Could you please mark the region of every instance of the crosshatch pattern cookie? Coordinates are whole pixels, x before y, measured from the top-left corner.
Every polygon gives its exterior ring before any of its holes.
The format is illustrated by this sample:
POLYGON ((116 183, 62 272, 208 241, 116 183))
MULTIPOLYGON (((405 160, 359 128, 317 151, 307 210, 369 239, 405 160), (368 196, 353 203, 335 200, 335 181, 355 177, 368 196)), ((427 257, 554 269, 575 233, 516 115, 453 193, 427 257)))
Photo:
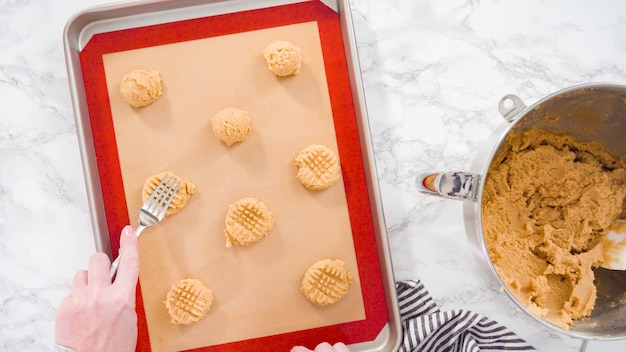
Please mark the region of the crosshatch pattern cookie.
POLYGON ((257 242, 267 236, 273 228, 274 220, 271 213, 263 202, 254 197, 246 197, 229 206, 225 222, 226 247, 232 247, 233 243, 247 246, 257 242))
POLYGON ((237 142, 241 142, 247 139, 251 133, 252 130, 249 116, 247 111, 235 108, 226 108, 218 112, 211 119, 212 130, 217 138, 225 143, 229 146, 237 142))
POLYGON ((166 174, 181 181, 181 186, 175 195, 166 212, 165 217, 176 213, 186 206, 189 200, 196 190, 196 186, 189 181, 176 175, 172 171, 167 171, 151 176, 145 182, 142 191, 142 201, 144 202, 147 200, 166 174))
POLYGON ((162 94, 162 80, 161 75, 158 71, 134 70, 125 76, 120 83, 119 87, 123 98, 127 103, 136 108, 146 106, 156 101, 162 94))
POLYGON ((335 303, 341 299, 347 294, 349 286, 352 282, 352 275, 344 267, 344 262, 340 260, 323 259, 317 262, 310 267, 303 276, 301 287, 301 291, 308 300, 312 303, 319 306, 326 306, 335 303))
POLYGON ((207 314, 213 303, 214 299, 213 292, 199 280, 191 278, 186 278, 173 285, 167 295, 165 303, 167 309, 172 319, 171 322, 175 324, 189 325, 197 322, 207 314))
POLYGON ((340 176, 340 166, 339 159, 335 153, 327 147, 322 145, 313 144, 308 146, 299 152, 295 159, 296 166, 298 167, 297 178, 305 187, 311 190, 322 190, 328 188, 338 180, 340 176))

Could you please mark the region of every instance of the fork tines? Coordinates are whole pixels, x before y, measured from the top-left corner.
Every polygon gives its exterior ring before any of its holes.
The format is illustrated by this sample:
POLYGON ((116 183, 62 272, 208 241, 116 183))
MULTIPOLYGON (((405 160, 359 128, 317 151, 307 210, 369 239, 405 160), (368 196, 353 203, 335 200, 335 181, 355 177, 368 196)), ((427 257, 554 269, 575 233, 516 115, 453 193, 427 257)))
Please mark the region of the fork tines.
POLYGON ((145 209, 159 218, 162 218, 169 206, 174 196, 177 192, 181 185, 181 180, 169 175, 166 173, 160 182, 151 194, 145 205, 145 209))

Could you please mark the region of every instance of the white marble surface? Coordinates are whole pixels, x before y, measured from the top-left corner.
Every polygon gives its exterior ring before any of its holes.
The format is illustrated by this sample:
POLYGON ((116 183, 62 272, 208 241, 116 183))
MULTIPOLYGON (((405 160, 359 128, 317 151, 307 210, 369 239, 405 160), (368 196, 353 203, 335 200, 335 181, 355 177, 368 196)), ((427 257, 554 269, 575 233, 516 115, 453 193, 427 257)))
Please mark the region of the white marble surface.
MULTIPOLYGON (((482 272, 470 252, 464 233, 461 203, 421 195, 414 189, 414 177, 420 169, 467 169, 481 144, 502 121, 495 106, 504 94, 515 93, 529 104, 554 91, 579 83, 606 81, 626 83, 626 2, 619 0, 572 0, 552 1, 530 0, 490 1, 468 0, 352 0, 358 47, 394 264, 397 280, 420 278, 443 309, 468 308, 502 322, 541 351, 578 351, 582 342, 547 330, 520 312, 500 291, 496 283, 482 272)), ((108 2, 103 0, 0 0, 0 221, 0 351, 49 351, 53 341, 53 325, 56 307, 68 291, 74 272, 85 267, 94 246, 62 46, 62 29, 71 15, 82 8, 108 2)), ((590 342, 587 351, 625 351, 626 340, 611 342, 590 342)))

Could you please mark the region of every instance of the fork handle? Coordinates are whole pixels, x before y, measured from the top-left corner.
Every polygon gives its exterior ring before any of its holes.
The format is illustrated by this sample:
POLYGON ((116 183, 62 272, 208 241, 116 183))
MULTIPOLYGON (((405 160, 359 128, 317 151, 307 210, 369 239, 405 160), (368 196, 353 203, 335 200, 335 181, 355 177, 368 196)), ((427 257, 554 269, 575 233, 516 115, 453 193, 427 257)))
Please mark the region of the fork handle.
POLYGON ((112 262, 110 270, 110 276, 112 282, 114 278, 115 278, 119 264, 121 259, 121 255, 118 255, 116 259, 112 262))
MULTIPOLYGON (((121 259, 121 254, 118 253, 118 254, 117 258, 113 261, 111 265, 110 272, 109 271, 111 281, 113 281, 116 275, 121 259)), ((141 226, 141 225, 136 229, 135 234, 136 232, 136 237, 139 237, 140 233, 147 227, 145 226, 141 226)))

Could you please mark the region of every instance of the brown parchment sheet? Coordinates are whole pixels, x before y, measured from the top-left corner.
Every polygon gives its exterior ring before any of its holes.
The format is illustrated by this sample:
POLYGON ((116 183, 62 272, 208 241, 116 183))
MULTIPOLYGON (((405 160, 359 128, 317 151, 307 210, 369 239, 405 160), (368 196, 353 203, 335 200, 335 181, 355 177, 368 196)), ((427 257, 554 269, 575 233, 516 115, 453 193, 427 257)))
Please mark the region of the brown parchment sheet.
POLYGON ((295 155, 310 143, 323 144, 337 152, 337 146, 317 22, 298 24, 140 49, 107 54, 103 58, 128 210, 132 225, 136 226, 143 182, 151 175, 168 170, 197 184, 197 192, 182 211, 164 219, 162 223, 144 231, 140 238, 140 280, 152 351, 178 351, 366 319, 344 187, 342 180, 324 191, 308 191, 296 178, 295 155), (266 238, 249 247, 225 248, 224 220, 228 205, 246 196, 257 197, 267 205, 275 219, 274 229, 266 238), (305 270, 316 261, 325 258, 342 259, 355 279, 347 295, 335 305, 318 307, 308 302, 300 292, 300 283, 305 270), (198 278, 214 291, 215 301, 207 316, 193 326, 173 325, 163 303, 172 284, 186 277, 198 278), (163 79, 163 96, 153 104, 142 108, 133 108, 122 99, 119 89, 121 78, 134 69, 159 70, 163 79), (227 106, 248 110, 253 131, 247 140, 229 147, 215 138, 210 127, 210 117, 227 106), (276 39, 287 40, 302 48, 303 62, 299 75, 281 78, 274 76, 267 68, 261 52, 269 42, 276 39))

